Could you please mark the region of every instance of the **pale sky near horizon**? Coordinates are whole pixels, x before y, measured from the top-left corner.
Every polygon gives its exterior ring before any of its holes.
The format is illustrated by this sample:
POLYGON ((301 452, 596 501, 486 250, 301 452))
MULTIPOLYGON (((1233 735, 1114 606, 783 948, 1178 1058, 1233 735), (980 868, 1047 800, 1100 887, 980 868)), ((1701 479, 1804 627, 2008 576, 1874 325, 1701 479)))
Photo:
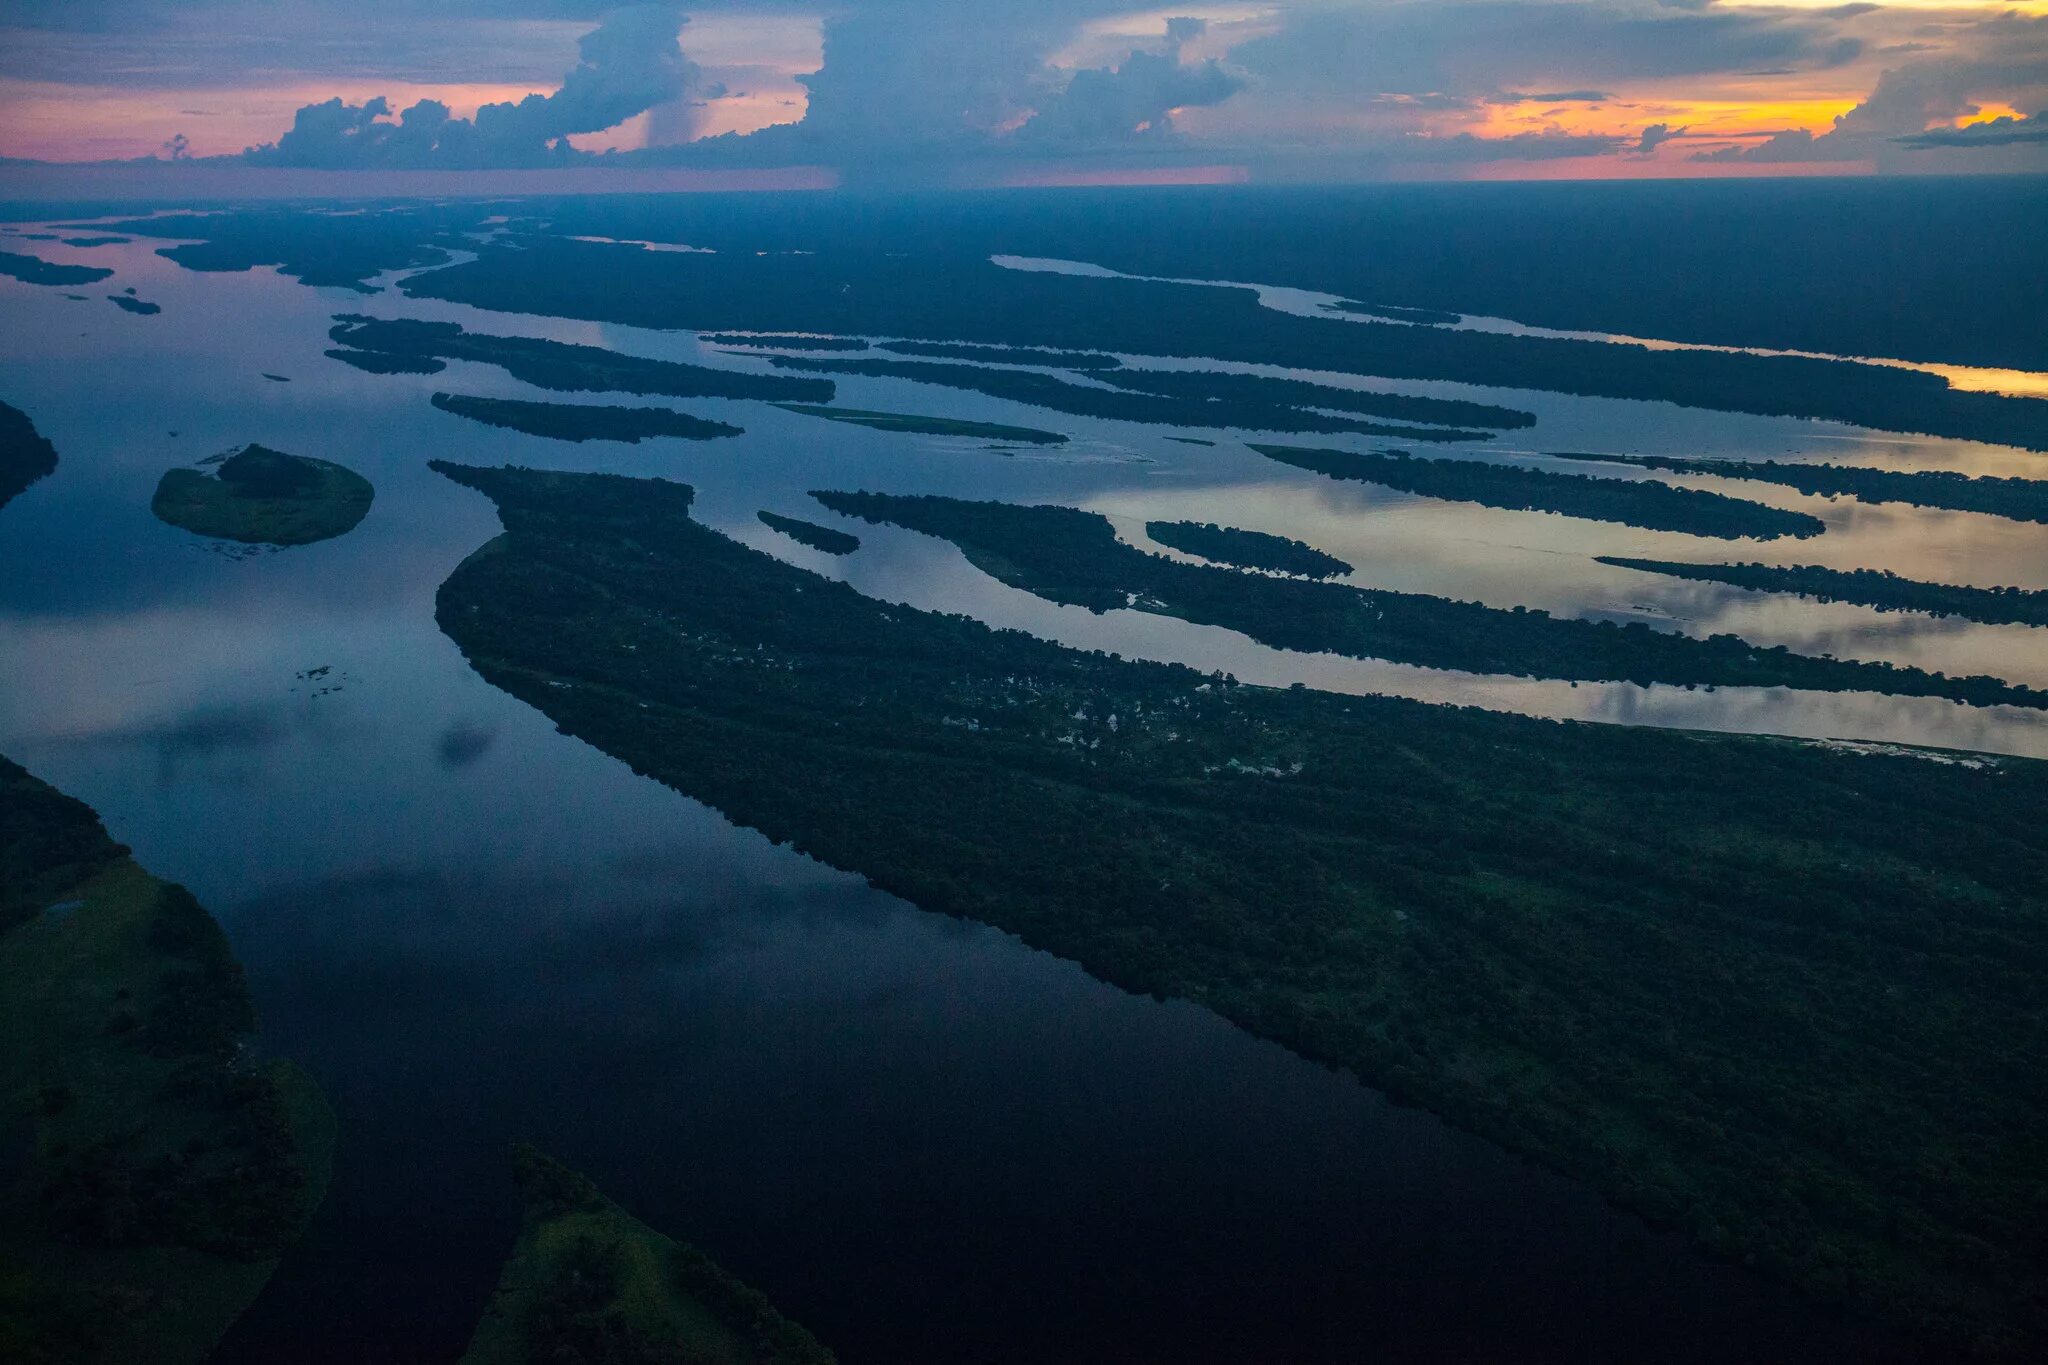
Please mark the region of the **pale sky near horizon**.
POLYGON ((2048 1, 1898 0, 1840 5, 1809 0, 1258 0, 1161 6, 1102 0, 738 0, 627 6, 571 0, 0 0, 0 156, 56 161, 253 155, 248 169, 520 169, 559 164, 566 148, 621 151, 627 163, 730 174, 799 166, 918 184, 2048 170, 2048 1))

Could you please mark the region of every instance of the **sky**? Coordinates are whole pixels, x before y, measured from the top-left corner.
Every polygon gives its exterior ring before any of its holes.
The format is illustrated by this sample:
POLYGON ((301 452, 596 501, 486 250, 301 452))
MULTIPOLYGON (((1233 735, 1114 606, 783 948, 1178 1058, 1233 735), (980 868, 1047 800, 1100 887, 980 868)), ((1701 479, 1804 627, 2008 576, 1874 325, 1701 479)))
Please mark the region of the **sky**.
POLYGON ((930 186, 2048 171, 2048 0, 1889 0, 1883 3, 1738 0, 1274 0, 1147 7, 1117 0, 744 0, 620 5, 582 0, 0 0, 0 157, 49 162, 175 161, 253 182, 368 171, 426 174, 571 172, 586 180, 930 186))

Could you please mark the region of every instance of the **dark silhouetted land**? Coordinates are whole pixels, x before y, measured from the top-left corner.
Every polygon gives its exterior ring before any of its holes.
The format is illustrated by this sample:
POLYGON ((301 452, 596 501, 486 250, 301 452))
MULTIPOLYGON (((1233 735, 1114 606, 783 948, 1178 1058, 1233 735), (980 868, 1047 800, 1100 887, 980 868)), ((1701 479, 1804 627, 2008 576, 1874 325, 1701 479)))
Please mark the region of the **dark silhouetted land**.
POLYGON ((525 1205, 522 1230, 461 1365, 830 1365, 837 1358, 806 1331, 701 1251, 655 1231, 603 1196, 590 1182, 526 1145, 514 1151, 514 1174, 525 1205))
POLYGON ((1871 606, 1880 611, 1910 610, 1941 616, 1955 616, 1991 624, 2048 625, 2048 592, 2010 587, 1985 588, 1934 583, 1903 578, 1887 570, 1858 569, 1845 571, 1817 566, 1773 566, 1760 563, 1710 564, 1598 555, 1598 562, 1669 576, 1724 583, 1753 590, 1795 594, 1824 601, 1838 601, 1871 606))
POLYGON ((1154 541, 1217 563, 1317 578, 1331 578, 1352 572, 1352 565, 1295 539, 1260 532, 1219 526, 1211 523, 1148 521, 1145 532, 1154 541))
POLYGON ((52 444, 40 434, 27 414, 0 401, 0 509, 35 482, 54 472, 58 462, 57 452, 52 444))
POLYGON ((310 1080, 286 1064, 256 1062, 247 1052, 256 1019, 240 970, 218 925, 186 890, 148 875, 110 838, 93 812, 0 758, 0 1091, 9 1096, 4 1135, 22 1144, 0 1192, 0 1354, 21 1365, 196 1365, 259 1291, 322 1197, 333 1143, 333 1118, 310 1080))
POLYGON ((173 469, 162 476, 151 509, 164 522, 207 537, 244 543, 295 546, 331 539, 351 531, 367 513, 375 496, 371 483, 351 470, 333 462, 288 454, 251 443, 223 460, 211 474, 194 469, 173 469))
POLYGON ((1044 445, 1064 444, 1069 439, 1063 434, 1027 427, 940 417, 786 403, 777 405, 791 412, 880 430, 919 434, 958 436, 989 440, 1044 445))
POLYGON ((1424 496, 1514 510, 1529 510, 1724 539, 1806 537, 1822 534, 1826 525, 1817 517, 1706 491, 1682 488, 1651 480, 1608 479, 1478 461, 1422 458, 1396 451, 1363 453, 1255 443, 1251 448, 1276 461, 1331 477, 1373 483, 1424 496))
POLYGON ((992 922, 1131 990, 1186 998, 1595 1185, 1619 1201, 1807 1290, 1914 1321, 1938 1341, 2038 1345, 2048 1202, 2048 1056, 2038 1023, 2048 903, 2048 766, 2021 760, 1951 765, 1772 740, 1542 721, 1396 700, 1246 688, 1181 667, 1126 661, 871 598, 723 538, 689 518, 690 489, 656 480, 435 466, 496 501, 508 532, 463 563, 441 589, 437 617, 478 670, 576 735, 747 824, 928 909, 992 922))
POLYGON ((439 409, 483 423, 557 440, 576 442, 602 440, 632 443, 655 437, 702 440, 740 435, 742 428, 665 408, 551 403, 443 393, 434 394, 431 401, 439 409))

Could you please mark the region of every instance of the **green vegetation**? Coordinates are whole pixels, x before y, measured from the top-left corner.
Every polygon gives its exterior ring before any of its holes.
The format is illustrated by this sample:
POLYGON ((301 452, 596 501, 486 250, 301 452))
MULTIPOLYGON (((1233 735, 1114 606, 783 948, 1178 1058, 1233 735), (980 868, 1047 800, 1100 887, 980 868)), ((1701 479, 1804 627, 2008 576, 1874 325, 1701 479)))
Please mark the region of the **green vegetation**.
POLYGON ((1025 427, 938 417, 783 403, 775 405, 792 412, 887 431, 934 435, 948 435, 1045 445, 1064 444, 1069 439, 1066 435, 1025 427))
POLYGON ((1228 427, 1281 432, 1353 433, 1421 441, 1491 440, 1491 432, 1396 427, 1325 415, 1273 403, 1234 399, 1213 400, 1082 386, 1036 371, 997 369, 972 365, 874 359, 839 360, 775 355, 771 361, 777 368, 903 379, 971 391, 1064 413, 1122 421, 1190 427, 1228 427))
POLYGON ((704 344, 772 349, 776 348, 818 351, 865 351, 869 344, 863 339, 807 335, 795 333, 707 333, 698 338, 704 344))
POLYGON ((0 508, 4 508, 13 498, 56 469, 58 458, 54 446, 39 433, 26 413, 0 401, 0 508))
POLYGON ((0 274, 31 284, 54 286, 90 284, 109 277, 115 273, 110 268, 56 264, 31 255, 0 251, 0 274))
POLYGON ((867 493, 815 492, 813 496, 833 511, 941 536, 957 544, 974 564, 1010 586, 1098 612, 1125 607, 1225 627, 1277 648, 1334 653, 1464 671, 1582 680, 1717 686, 1779 686, 1947 697, 1980 705, 2048 706, 2048 694, 1980 674, 1962 679, 1886 663, 1817 658, 1723 634, 1702 638, 1653 630, 1644 624, 1554 617, 1540 610, 1499 608, 1427 595, 1276 578, 1169 560, 1120 543, 1106 518, 1079 509, 867 493))
POLYGON ((301 1231, 325 1188, 333 1120, 312 1082, 288 1066, 253 1064, 245 1054, 255 1018, 239 969, 217 924, 183 888, 149 877, 114 843, 91 811, 0 758, 0 1098, 0 1136, 23 1147, 0 1184, 0 1358, 26 1365, 170 1365, 201 1360, 268 1278, 280 1253, 301 1231))
POLYGON ((298 207, 182 212, 103 224, 104 228, 138 237, 185 239, 156 253, 191 271, 236 272, 274 265, 282 275, 299 278, 306 285, 350 288, 363 293, 376 292, 366 281, 389 270, 445 264, 451 250, 471 248, 475 242, 459 234, 485 213, 473 204, 381 205, 367 212, 341 213, 298 207))
POLYGON ((830 381, 791 379, 632 356, 596 347, 537 339, 473 334, 454 323, 374 319, 357 315, 339 315, 329 337, 344 347, 413 359, 461 360, 498 366, 522 382, 557 391, 609 391, 651 395, 829 402, 835 391, 830 381))
POLYGON ((109 300, 125 311, 139 315, 153 315, 161 313, 161 306, 152 302, 133 297, 127 294, 107 295, 109 300))
POLYGON ((1331 311, 1421 325, 1454 325, 1462 321, 1462 316, 1454 312, 1379 304, 1369 304, 1351 300, 1341 300, 1328 306, 1331 311))
POLYGON ((203 536, 245 543, 287 546, 308 544, 337 537, 353 529, 368 512, 375 494, 368 480, 337 463, 283 453, 252 443, 221 461, 212 477, 196 469, 173 469, 162 477, 151 507, 159 520, 203 536))
POLYGON ((2048 592, 2010 587, 1983 588, 1942 584, 1902 578, 1888 570, 1859 569, 1846 571, 1814 566, 1771 566, 1760 563, 1708 564, 1598 555, 1597 562, 1688 579, 1720 582, 1754 590, 1797 594, 1825 601, 1841 601, 1871 606, 1880 611, 1911 610, 1940 616, 1951 615, 1991 624, 2048 625, 2048 592))
POLYGON ((326 350, 324 354, 366 372, 376 374, 435 374, 447 369, 445 362, 433 356, 406 355, 335 348, 326 350))
POLYGON ((837 1358, 765 1298, 692 1246, 677 1243, 637 1220, 602 1195, 588 1180, 524 1145, 514 1153, 515 1177, 525 1201, 524 1225, 490 1305, 462 1359, 462 1365, 830 1365, 837 1358))
POLYGON ((1211 523, 1148 521, 1145 533, 1156 542, 1218 563, 1317 578, 1330 578, 1353 572, 1353 566, 1300 541, 1266 533, 1219 526, 1211 523))
POLYGON ((1723 539, 1809 537, 1823 533, 1826 524, 1817 517, 1701 490, 1680 488, 1654 481, 1599 478, 1469 460, 1421 458, 1395 450, 1371 454, 1254 443, 1251 448, 1273 460, 1334 478, 1369 482, 1429 497, 1515 510, 1531 510, 1723 539))
POLYGON ((661 481, 435 465, 494 499, 507 529, 442 585, 436 617, 481 673, 583 739, 740 821, 931 910, 991 922, 1130 990, 1185 998, 1568 1173, 1762 1271, 2023 1360, 2047 1338, 2048 1042, 2037 1025, 2048 978, 2048 766, 2019 760, 1969 765, 1840 752, 1789 741, 1552 722, 1389 699, 1245 688, 1177 666, 1125 661, 878 600, 735 543, 689 519, 690 489, 661 481))
POLYGON ((496 309, 664 328, 778 330, 1094 350, 1122 355, 1196 357, 1397 379, 1421 379, 1674 403, 1709 409, 1840 421, 1868 427, 2048 449, 2048 401, 1956 390, 1935 374, 1844 361, 1682 350, 1458 329, 1294 316, 1260 306, 1251 291, 1164 282, 1009 272, 979 257, 938 249, 892 258, 890 248, 825 250, 814 256, 657 253, 537 236, 483 249, 478 259, 409 278, 399 286, 408 294, 496 309))
POLYGON ((1767 461, 1704 460, 1564 452, 1559 458, 1624 464, 1665 471, 1774 482, 1810 495, 1833 497, 1845 495, 1867 503, 1897 502, 1933 508, 1979 512, 2023 521, 2048 522, 2048 481, 2016 477, 1970 476, 1950 471, 1888 471, 1858 466, 1767 461))
POLYGON ((824 552, 836 555, 851 554, 861 546, 857 536, 807 521, 763 510, 758 513, 759 519, 767 526, 801 543, 824 552))
POLYGON ((921 341, 892 341, 877 343, 876 349, 900 354, 1001 364, 1038 366, 1083 371, 1110 370, 1119 368, 1122 363, 1118 357, 1104 353, 1057 350, 1045 348, 921 341))
POLYGON ((550 403, 442 393, 434 394, 431 401, 436 408, 483 423, 548 438, 573 442, 604 440, 634 443, 652 437, 704 440, 741 435, 741 428, 664 408, 550 403))
POLYGON ((1120 387, 1188 399, 1261 404, 1286 404, 1331 409, 1412 422, 1483 428, 1518 429, 1535 425, 1534 413, 1475 401, 1432 398, 1346 388, 1301 380, 1206 370, 1130 370, 1100 377, 1103 382, 1120 387))

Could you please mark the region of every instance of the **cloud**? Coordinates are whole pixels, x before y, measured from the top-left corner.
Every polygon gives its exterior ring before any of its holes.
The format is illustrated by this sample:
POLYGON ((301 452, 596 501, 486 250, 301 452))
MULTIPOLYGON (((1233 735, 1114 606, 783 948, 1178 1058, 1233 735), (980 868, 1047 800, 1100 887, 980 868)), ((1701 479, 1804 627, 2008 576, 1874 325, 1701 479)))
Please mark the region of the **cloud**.
POLYGON ((1074 73, 1063 90, 1039 103, 1015 136, 1019 144, 1036 147, 1052 142, 1080 146, 1112 144, 1139 137, 1164 138, 1173 135, 1172 116, 1175 109, 1218 105, 1244 87, 1243 78, 1228 71, 1214 58, 1192 64, 1182 62, 1182 47, 1202 34, 1206 26, 1198 19, 1169 19, 1165 52, 1132 51, 1120 66, 1083 69, 1074 73))
POLYGON ((657 3, 614 10, 578 41, 580 59, 554 93, 481 106, 472 121, 454 117, 445 103, 423 98, 392 119, 388 101, 382 95, 353 106, 338 97, 297 109, 292 126, 277 142, 246 151, 246 160, 259 165, 324 168, 397 167, 503 168, 548 165, 574 158, 568 136, 606 130, 653 107, 683 98, 698 82, 698 70, 681 51, 678 39, 684 20, 673 6, 657 3))
POLYGON ((1646 156, 1655 152, 1658 147, 1671 140, 1682 136, 1688 132, 1689 128, 1685 126, 1674 128, 1665 123, 1657 123, 1646 126, 1642 131, 1634 149, 1638 153, 1646 156))
POLYGON ((1750 147, 1732 146, 1698 154, 1692 159, 1708 163, 1877 162, 1881 167, 1901 149, 2008 146, 2046 140, 2032 136, 2031 121, 2004 116, 1973 127, 2003 125, 1994 132, 1976 134, 1955 124, 1981 112, 1983 101, 2048 96, 2048 21, 2010 15, 1979 25, 1968 48, 1914 59, 1883 71, 1869 94, 1819 135, 1804 129, 1785 129, 1750 147))
POLYGON ((1486 102, 1496 104, 1542 103, 1547 104, 1580 103, 1605 103, 1615 98, 1610 92, 1595 90, 1573 90, 1567 91, 1533 93, 1505 92, 1489 97, 1486 102))
POLYGON ((1979 148, 2048 141, 2048 109, 2029 116, 2005 116, 1962 127, 1938 128, 1916 134, 1893 137, 1891 141, 1910 148, 1979 148))

